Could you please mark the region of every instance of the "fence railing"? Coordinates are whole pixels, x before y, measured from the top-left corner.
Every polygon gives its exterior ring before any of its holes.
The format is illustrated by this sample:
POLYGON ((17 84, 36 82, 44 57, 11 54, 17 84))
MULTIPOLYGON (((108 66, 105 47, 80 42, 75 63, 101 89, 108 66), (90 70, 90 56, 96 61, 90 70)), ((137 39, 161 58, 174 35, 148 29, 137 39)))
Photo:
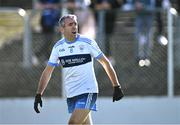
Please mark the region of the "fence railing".
MULTIPOLYGON (((174 86, 180 86, 178 83, 179 79, 174 81, 175 73, 174 75, 173 57, 174 55, 173 50, 174 36, 173 38, 174 17, 172 13, 172 8, 168 12, 166 20, 167 22, 164 27, 167 27, 168 41, 168 48, 160 46, 154 38, 154 43, 152 56, 150 58, 152 64, 148 67, 139 67, 134 57, 134 49, 136 45, 134 37, 134 29, 135 31, 134 22, 135 14, 132 12, 124 12, 118 9, 118 12, 115 23, 115 27, 112 34, 109 39, 110 41, 110 49, 113 58, 115 62, 114 66, 121 83, 126 95, 136 95, 140 96, 151 95, 157 95, 164 96, 173 97, 176 90, 176 95, 180 95, 178 87, 174 88, 174 86)), ((44 41, 44 37, 42 33, 34 30, 31 26, 31 22, 34 21, 31 16, 28 15, 26 11, 20 8, 0 8, 0 13, 4 12, 6 13, 11 12, 15 12, 20 14, 23 18, 24 23, 23 24, 23 38, 18 41, 23 41, 21 46, 21 42, 11 42, 11 44, 5 46, 0 49, 1 63, 5 61, 5 65, 1 65, 0 72, 5 72, 0 75, 1 78, 0 83, 0 97, 4 97, 7 96, 11 97, 16 96, 32 96, 37 88, 37 84, 38 80, 47 60, 43 58, 39 58, 40 64, 36 66, 32 64, 32 54, 41 47, 44 41), (16 64, 11 66, 7 65, 7 61, 16 64), (17 65, 19 62, 21 65, 23 60, 23 65, 18 66, 17 65), (17 89, 8 93, 12 89, 16 88, 17 89), (12 49, 8 46, 14 47, 12 49), (17 58, 14 57, 16 54, 17 58), (15 65, 18 67, 14 68, 15 65)), ((95 64, 96 69, 95 69, 99 85, 100 92, 99 96, 110 96, 112 92, 110 82, 108 78, 104 77, 105 74, 102 68, 97 64, 95 64)), ((61 77, 59 75, 59 71, 55 71, 54 76, 50 82, 48 87, 46 91, 46 96, 55 96, 64 95, 61 81, 61 77)), ((104 24, 105 26, 103 11, 101 11, 97 24, 98 27, 95 27, 96 31, 98 30, 96 38, 97 42, 102 50, 105 51, 104 46, 104 24)), ((53 41, 57 41, 60 37, 59 33, 55 33, 54 36, 53 41)))

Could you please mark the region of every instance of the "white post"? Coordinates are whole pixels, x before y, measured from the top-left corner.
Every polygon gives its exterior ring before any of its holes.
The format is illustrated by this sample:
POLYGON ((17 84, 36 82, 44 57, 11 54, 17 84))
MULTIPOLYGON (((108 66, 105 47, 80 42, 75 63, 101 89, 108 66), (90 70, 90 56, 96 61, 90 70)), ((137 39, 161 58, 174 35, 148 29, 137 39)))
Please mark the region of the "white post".
MULTIPOLYGON (((61 76, 62 80, 61 78, 62 82, 61 80, 62 85, 62 89, 61 87, 62 93, 62 98, 65 98, 66 97, 65 86, 64 80, 65 82, 64 77, 64 73, 62 68, 61 72, 61 76)), ((68 12, 68 11, 66 7, 63 7, 61 12, 61 16, 63 16, 69 13, 68 12)), ((61 1, 61 3, 67 2, 67 0, 63 0, 65 1, 61 1)))
POLYGON ((95 34, 98 36, 96 38, 97 42, 101 49, 102 50, 104 51, 105 49, 105 43, 104 45, 105 39, 105 22, 106 24, 105 19, 105 10, 101 10, 99 11, 98 12, 98 23, 97 21, 98 25, 98 34, 95 34))
POLYGON ((30 68, 32 65, 32 40, 31 35, 32 37, 30 24, 29 20, 29 16, 24 9, 15 7, 0 7, 0 12, 16 12, 21 16, 23 17, 24 21, 24 31, 23 46, 23 66, 26 68, 30 68))
POLYGON ((65 81, 64 83, 65 79, 64 81, 65 76, 64 78, 64 72, 62 71, 63 69, 61 71, 62 75, 61 76, 62 80, 61 78, 62 82, 61 80, 62 85, 62 89, 61 87, 62 93, 62 98, 65 98, 66 97, 65 86, 65 81))
POLYGON ((32 65, 32 39, 30 23, 29 19, 29 15, 27 13, 23 16, 24 18, 24 33, 23 48, 23 66, 26 68, 30 68, 32 65))
POLYGON ((174 64, 173 60, 174 62, 173 55, 174 55, 173 52, 173 15, 170 10, 172 9, 170 7, 167 11, 169 12, 167 12, 168 14, 167 16, 168 20, 167 18, 168 22, 168 75, 167 73, 168 77, 168 84, 167 88, 168 86, 167 90, 168 88, 168 97, 171 98, 173 97, 174 93, 174 64))

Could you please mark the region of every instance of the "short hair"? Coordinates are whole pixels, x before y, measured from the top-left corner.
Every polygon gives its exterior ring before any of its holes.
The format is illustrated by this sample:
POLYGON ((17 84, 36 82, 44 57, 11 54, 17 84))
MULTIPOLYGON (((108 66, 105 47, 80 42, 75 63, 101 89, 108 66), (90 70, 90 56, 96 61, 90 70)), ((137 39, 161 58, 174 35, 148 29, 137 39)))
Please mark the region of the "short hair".
POLYGON ((65 25, 65 19, 69 18, 74 19, 77 21, 77 16, 73 14, 68 14, 63 16, 59 19, 59 23, 58 21, 60 27, 64 27, 65 25))

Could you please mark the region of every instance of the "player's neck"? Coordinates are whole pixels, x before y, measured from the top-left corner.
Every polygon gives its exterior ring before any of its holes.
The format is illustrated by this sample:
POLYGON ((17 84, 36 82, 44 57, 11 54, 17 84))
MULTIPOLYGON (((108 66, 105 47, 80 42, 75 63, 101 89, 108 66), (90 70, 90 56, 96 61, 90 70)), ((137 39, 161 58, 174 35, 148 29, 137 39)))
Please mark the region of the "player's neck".
POLYGON ((68 42, 72 42, 76 39, 77 35, 72 35, 74 36, 65 36, 65 38, 66 38, 68 42))

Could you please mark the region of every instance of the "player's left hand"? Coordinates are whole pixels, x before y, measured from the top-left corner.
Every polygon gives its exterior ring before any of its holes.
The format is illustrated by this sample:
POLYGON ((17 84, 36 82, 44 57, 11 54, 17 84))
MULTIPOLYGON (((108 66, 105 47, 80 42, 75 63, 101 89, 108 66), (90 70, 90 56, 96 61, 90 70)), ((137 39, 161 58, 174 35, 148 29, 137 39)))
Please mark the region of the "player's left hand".
POLYGON ((113 102, 118 101, 123 98, 124 94, 123 91, 122 91, 120 86, 116 86, 114 87, 113 98, 113 102))
POLYGON ((38 110, 38 105, 39 103, 42 108, 42 103, 41 94, 36 94, 34 104, 34 111, 35 109, 36 113, 40 113, 39 108, 38 110))

